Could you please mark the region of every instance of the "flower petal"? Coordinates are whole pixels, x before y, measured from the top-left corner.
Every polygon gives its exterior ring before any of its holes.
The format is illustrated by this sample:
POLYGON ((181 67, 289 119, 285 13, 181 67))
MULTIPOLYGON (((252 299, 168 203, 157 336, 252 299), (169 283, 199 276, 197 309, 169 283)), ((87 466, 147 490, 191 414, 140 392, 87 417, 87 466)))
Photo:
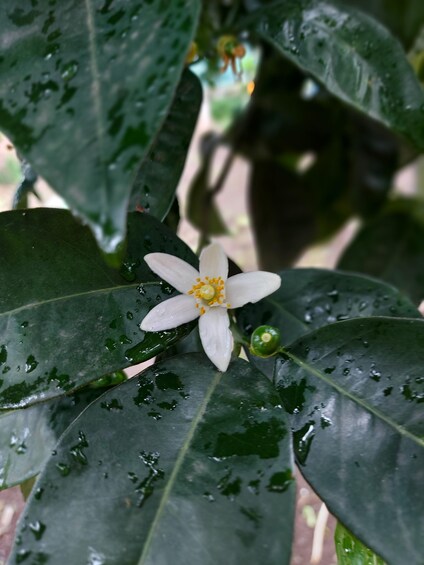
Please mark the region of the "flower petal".
POLYGON ((183 324, 191 321, 195 319, 199 316, 199 311, 195 306, 196 302, 191 296, 183 295, 179 295, 164 301, 152 309, 141 322, 140 327, 143 331, 153 332, 162 331, 175 328, 183 324))
POLYGON ((210 244, 201 252, 200 259, 200 276, 203 280, 206 276, 213 277, 220 277, 226 282, 228 275, 228 260, 222 248, 219 244, 210 244))
POLYGON ((180 292, 187 293, 196 282, 196 278, 198 278, 199 274, 197 270, 186 262, 175 256, 164 253, 151 253, 144 256, 144 258, 150 269, 156 274, 171 285, 180 292))
POLYGON ((273 273, 261 271, 256 272, 242 273, 233 276, 229 278, 226 284, 226 299, 231 308, 237 308, 242 306, 249 302, 254 303, 271 294, 277 290, 281 284, 281 279, 279 275, 273 273))
POLYGON ((227 311, 221 308, 216 307, 212 307, 203 315, 199 318, 199 329, 200 337, 204 350, 206 354, 212 362, 220 371, 225 372, 228 367, 230 361, 233 344, 233 339, 231 331, 229 329, 229 317, 227 311))

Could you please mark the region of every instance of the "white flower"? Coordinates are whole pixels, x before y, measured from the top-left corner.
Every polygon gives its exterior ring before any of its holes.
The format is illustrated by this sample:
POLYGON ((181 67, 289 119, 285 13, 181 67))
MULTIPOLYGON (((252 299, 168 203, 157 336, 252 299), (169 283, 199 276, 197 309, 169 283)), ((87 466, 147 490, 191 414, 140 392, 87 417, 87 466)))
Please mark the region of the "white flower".
POLYGON ((144 258, 151 270, 183 294, 166 300, 151 310, 142 321, 140 328, 148 332, 157 332, 171 329, 199 318, 199 331, 202 344, 206 354, 219 370, 226 371, 230 361, 233 344, 233 338, 229 328, 230 322, 227 310, 241 307, 249 302, 256 302, 280 288, 281 280, 277 274, 261 271, 239 274, 228 278, 228 259, 219 244, 211 244, 203 250, 200 256, 199 272, 193 267, 179 258, 165 253, 149 253, 144 258))

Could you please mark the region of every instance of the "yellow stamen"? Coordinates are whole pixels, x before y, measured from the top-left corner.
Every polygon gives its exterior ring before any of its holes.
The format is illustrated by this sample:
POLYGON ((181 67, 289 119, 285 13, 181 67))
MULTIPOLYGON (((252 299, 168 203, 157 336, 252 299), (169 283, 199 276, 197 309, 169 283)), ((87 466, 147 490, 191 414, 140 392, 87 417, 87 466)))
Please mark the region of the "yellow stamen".
POLYGON ((201 305, 203 300, 204 304, 210 306, 217 305, 222 305, 224 302, 225 284, 221 277, 210 277, 208 276, 203 279, 197 277, 196 282, 188 292, 189 295, 193 295, 197 301, 197 303, 201 305))

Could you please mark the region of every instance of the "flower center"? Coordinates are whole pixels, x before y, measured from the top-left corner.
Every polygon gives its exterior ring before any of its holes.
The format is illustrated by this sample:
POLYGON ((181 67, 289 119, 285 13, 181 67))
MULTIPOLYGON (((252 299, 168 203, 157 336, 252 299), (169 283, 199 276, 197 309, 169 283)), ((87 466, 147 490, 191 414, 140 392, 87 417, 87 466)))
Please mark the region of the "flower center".
POLYGON ((216 291, 215 287, 210 284, 205 284, 200 288, 199 292, 199 296, 203 299, 207 301, 211 301, 215 296, 216 295, 216 291))
MULTIPOLYGON (((196 302, 196 307, 201 309, 200 310, 201 315, 206 312, 206 307, 223 305, 224 301, 224 293, 225 283, 221 277, 205 277, 204 280, 198 278, 192 288, 187 293, 195 296, 196 302)), ((229 308, 230 304, 226 304, 227 308, 229 308)))

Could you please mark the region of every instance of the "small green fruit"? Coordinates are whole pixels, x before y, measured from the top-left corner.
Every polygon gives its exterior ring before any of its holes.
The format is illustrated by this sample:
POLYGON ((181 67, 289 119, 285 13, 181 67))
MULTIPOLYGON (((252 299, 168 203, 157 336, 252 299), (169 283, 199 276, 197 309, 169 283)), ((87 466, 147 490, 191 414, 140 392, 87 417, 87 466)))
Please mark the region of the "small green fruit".
POLYGON ((268 325, 264 325, 255 329, 251 337, 251 341, 250 350, 254 355, 265 358, 274 355, 278 350, 280 346, 280 337, 281 339, 280 331, 276 328, 268 325))

